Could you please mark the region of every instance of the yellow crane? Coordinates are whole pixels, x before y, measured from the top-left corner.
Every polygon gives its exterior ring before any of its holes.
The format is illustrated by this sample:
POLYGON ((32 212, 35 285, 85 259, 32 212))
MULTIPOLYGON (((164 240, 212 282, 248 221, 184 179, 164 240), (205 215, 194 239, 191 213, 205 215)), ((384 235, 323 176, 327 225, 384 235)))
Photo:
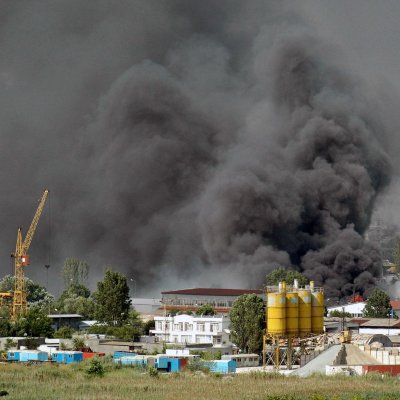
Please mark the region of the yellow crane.
POLYGON ((46 189, 43 194, 29 229, 24 240, 22 240, 22 232, 19 226, 17 234, 16 250, 12 255, 15 259, 15 288, 13 297, 13 301, 11 319, 15 321, 21 313, 27 312, 27 296, 25 284, 25 274, 24 267, 29 265, 29 258, 28 251, 43 209, 49 193, 50 192, 46 189))

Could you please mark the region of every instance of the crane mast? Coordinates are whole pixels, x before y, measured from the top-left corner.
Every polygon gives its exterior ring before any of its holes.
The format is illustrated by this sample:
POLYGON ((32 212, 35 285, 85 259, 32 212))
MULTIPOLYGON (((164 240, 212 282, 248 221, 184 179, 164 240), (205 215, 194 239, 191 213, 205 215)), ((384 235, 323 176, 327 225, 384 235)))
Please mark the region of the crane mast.
POLYGON ((22 231, 20 227, 18 229, 15 253, 12 254, 15 260, 15 288, 14 292, 11 319, 16 320, 20 314, 26 312, 27 308, 27 296, 25 284, 25 274, 24 267, 29 265, 29 258, 28 251, 42 213, 49 193, 50 192, 46 189, 43 194, 29 229, 24 240, 22 238, 22 231))

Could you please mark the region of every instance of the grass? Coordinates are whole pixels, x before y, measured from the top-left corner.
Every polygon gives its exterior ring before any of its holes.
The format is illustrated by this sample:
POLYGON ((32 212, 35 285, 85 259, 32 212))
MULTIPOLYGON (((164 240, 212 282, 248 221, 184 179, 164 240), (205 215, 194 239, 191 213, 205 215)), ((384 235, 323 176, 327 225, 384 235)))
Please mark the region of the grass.
POLYGON ((89 376, 86 371, 89 366, 87 362, 77 365, 42 365, 0 364, 0 391, 7 391, 10 399, 86 399, 126 399, 145 400, 149 399, 182 400, 222 399, 307 400, 392 400, 400 398, 399 379, 377 375, 362 377, 333 376, 329 377, 315 375, 309 378, 287 377, 276 374, 256 373, 222 377, 211 374, 207 375, 201 373, 159 374, 155 377, 150 375, 146 370, 133 368, 117 368, 107 360, 104 366, 105 376, 89 376))

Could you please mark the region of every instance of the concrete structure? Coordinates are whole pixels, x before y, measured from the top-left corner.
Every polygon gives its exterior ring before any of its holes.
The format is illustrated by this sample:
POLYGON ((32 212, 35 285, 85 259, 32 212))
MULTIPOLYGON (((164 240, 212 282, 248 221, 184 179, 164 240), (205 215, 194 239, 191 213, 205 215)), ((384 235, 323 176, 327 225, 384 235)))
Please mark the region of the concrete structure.
POLYGON ((265 295, 263 289, 231 289, 209 288, 194 288, 190 289, 187 289, 171 291, 165 291, 161 292, 162 298, 161 300, 162 308, 167 316, 168 310, 175 309, 181 311, 194 311, 204 304, 211 304, 218 313, 227 314, 232 306, 234 301, 241 295, 246 294, 256 294, 265 300, 265 295))
POLYGON ((222 316, 194 316, 184 314, 173 317, 155 317, 155 329, 149 331, 156 336, 159 341, 163 341, 171 343, 190 344, 200 344, 209 343, 215 345, 226 345, 231 344, 229 340, 229 326, 230 322, 229 318, 222 316))

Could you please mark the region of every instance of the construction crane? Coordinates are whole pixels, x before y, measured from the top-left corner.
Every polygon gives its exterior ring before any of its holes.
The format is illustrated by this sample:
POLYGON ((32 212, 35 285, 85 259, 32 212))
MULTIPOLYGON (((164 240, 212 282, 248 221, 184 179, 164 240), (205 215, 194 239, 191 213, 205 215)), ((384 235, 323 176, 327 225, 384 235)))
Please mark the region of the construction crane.
POLYGON ((27 311, 27 294, 25 284, 25 274, 24 267, 29 265, 29 258, 28 251, 43 209, 49 193, 50 192, 46 189, 43 194, 29 229, 24 240, 22 240, 22 231, 19 226, 17 234, 16 250, 12 255, 15 259, 15 288, 13 297, 13 301, 11 319, 15 321, 18 317, 18 316, 27 311))

